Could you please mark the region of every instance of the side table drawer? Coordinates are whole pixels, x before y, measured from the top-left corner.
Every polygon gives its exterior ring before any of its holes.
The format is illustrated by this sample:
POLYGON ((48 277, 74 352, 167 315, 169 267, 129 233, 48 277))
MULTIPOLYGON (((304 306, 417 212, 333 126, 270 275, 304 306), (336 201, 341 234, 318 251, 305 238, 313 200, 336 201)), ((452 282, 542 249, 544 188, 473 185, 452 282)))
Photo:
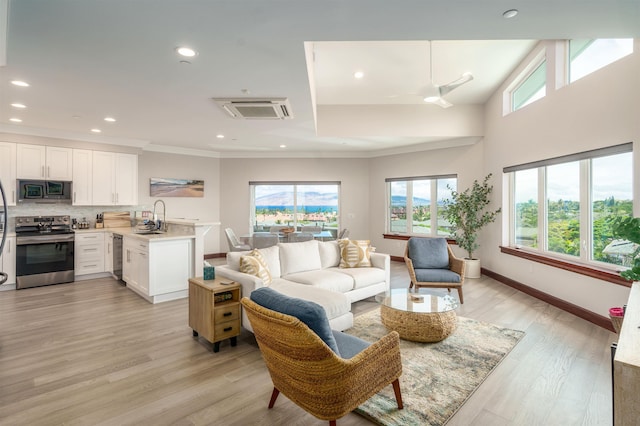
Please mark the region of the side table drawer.
POLYGON ((236 336, 240 334, 240 321, 236 320, 217 324, 215 324, 214 329, 214 341, 219 341, 227 339, 236 336))
POLYGON ((240 319, 240 305, 236 303, 231 304, 220 306, 216 306, 214 309, 214 322, 219 323, 234 320, 240 319))

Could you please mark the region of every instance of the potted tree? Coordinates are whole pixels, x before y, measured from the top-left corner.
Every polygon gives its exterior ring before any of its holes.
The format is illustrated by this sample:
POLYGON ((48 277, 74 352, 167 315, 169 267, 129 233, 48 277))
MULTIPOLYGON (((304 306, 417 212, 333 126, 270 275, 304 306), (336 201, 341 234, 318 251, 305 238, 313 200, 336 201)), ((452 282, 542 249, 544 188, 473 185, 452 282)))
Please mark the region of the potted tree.
POLYGON ((452 190, 451 200, 444 200, 444 216, 451 226, 451 233, 460 247, 467 251, 468 255, 466 259, 465 276, 471 278, 480 278, 480 260, 473 257, 473 253, 479 246, 477 239, 479 230, 484 226, 494 221, 501 211, 501 207, 496 210, 487 210, 490 203, 490 196, 494 187, 488 183, 493 174, 488 174, 481 183, 475 180, 472 186, 461 192, 452 190))

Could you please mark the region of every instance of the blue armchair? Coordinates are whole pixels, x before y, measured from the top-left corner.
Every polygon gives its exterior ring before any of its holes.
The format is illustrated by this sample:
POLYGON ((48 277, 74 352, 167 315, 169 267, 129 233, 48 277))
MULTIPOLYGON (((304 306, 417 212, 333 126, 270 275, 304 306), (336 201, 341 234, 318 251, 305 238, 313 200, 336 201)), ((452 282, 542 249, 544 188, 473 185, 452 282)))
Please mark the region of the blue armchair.
POLYGON ((434 238, 412 237, 407 243, 404 258, 411 280, 410 287, 445 288, 450 292, 452 288, 457 289, 461 305, 463 302, 462 286, 464 281, 464 274, 465 264, 463 259, 458 258, 454 255, 445 238, 434 238))

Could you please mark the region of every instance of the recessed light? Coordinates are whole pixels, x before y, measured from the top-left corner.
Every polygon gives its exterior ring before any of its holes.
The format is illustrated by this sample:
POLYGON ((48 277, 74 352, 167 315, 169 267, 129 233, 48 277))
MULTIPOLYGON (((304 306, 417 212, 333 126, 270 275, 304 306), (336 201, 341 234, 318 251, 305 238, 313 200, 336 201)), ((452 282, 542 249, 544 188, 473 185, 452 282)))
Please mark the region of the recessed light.
POLYGON ((90 132, 97 133, 101 133, 102 131, 100 129, 94 128, 90 130, 92 131, 90 132))
POLYGON ((26 108, 26 105, 19 103, 12 103, 11 106, 15 108, 23 109, 26 108))
POLYGON ((356 71, 354 74, 354 78, 358 79, 362 79, 364 76, 364 72, 360 71, 356 71))
POLYGON ((30 86, 29 83, 22 81, 18 80, 15 80, 11 81, 12 84, 17 86, 24 87, 28 87, 30 86))
POLYGON ((22 122, 22 119, 16 118, 10 118, 10 121, 18 123, 22 122))
POLYGON ((176 50, 181 56, 189 57, 193 57, 197 55, 199 53, 198 52, 188 47, 180 47, 176 48, 176 50))
POLYGON ((116 120, 115 118, 111 117, 106 117, 105 116, 104 121, 111 122, 115 122, 116 120))
POLYGON ((503 13, 503 17, 506 19, 509 19, 514 17, 520 12, 516 9, 511 9, 509 10, 508 10, 503 13))
POLYGON ((425 103, 426 102, 434 102, 438 101, 439 97, 437 96, 428 96, 424 98, 425 103))
POLYGON ((282 144, 278 147, 282 148, 286 148, 287 146, 284 144, 282 144))
POLYGON ((222 134, 218 134, 217 133, 216 138, 221 139, 223 139, 225 136, 222 134))

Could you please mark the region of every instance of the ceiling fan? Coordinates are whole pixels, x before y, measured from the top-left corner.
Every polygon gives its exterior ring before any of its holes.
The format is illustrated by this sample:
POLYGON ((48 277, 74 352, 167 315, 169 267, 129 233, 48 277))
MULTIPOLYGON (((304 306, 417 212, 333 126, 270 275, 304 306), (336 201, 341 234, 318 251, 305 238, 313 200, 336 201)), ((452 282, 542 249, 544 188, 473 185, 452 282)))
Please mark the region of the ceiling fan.
POLYGON ((465 72, 458 78, 444 85, 439 86, 434 83, 433 76, 432 41, 429 42, 430 70, 430 84, 420 89, 416 94, 423 98, 424 102, 437 105, 443 108, 451 107, 453 105, 442 97, 458 87, 470 81, 474 78, 471 72, 465 72))

